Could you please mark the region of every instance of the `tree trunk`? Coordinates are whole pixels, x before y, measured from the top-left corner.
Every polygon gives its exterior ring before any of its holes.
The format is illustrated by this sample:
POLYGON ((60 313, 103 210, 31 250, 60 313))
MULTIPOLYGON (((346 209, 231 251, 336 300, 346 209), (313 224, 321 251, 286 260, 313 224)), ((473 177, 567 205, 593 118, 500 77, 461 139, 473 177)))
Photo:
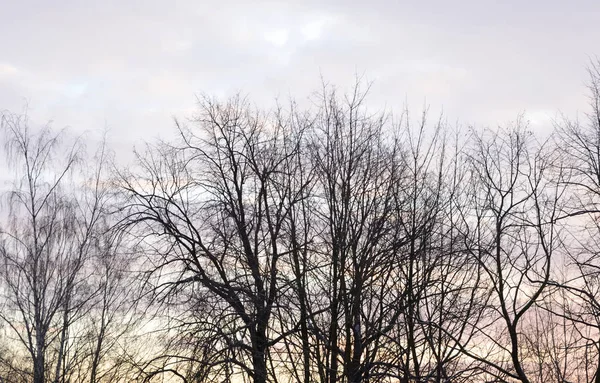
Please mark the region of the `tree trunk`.
POLYGON ((259 329, 255 337, 255 341, 254 350, 252 358, 253 367, 254 371, 253 382, 256 383, 267 383, 267 368, 266 357, 267 343, 266 339, 265 332, 259 329))
POLYGON ((45 383, 45 371, 44 364, 45 366, 44 343, 44 336, 38 332, 36 335, 36 346, 37 348, 34 362, 34 366, 33 383, 45 383))

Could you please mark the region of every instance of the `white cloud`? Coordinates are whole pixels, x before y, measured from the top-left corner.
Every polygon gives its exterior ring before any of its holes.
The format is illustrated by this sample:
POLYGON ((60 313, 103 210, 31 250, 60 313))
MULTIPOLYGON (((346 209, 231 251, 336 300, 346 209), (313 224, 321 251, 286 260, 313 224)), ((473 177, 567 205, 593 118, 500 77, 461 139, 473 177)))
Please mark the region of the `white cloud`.
POLYGON ((195 92, 225 97, 239 91, 270 105, 273 96, 289 94, 302 100, 319 87, 319 74, 324 75, 327 82, 346 89, 357 73, 377 79, 369 100, 397 106, 407 99, 420 105, 423 99, 434 106, 443 106, 448 117, 492 126, 510 119, 523 110, 532 110, 528 117, 532 124, 544 124, 556 109, 569 114, 586 108, 584 67, 596 37, 593 20, 600 9, 599 2, 575 10, 555 0, 540 7, 524 2, 522 12, 516 13, 504 5, 479 5, 471 0, 437 4, 439 13, 417 3, 377 0, 373 3, 310 0, 281 2, 225 0, 212 4, 182 0, 175 7, 166 2, 150 2, 142 8, 114 0, 103 2, 101 7, 91 7, 89 1, 52 3, 35 0, 35 13, 29 2, 11 2, 3 11, 12 22, 0 24, 0 110, 8 108, 19 110, 25 98, 39 112, 40 120, 53 119, 83 129, 108 123, 131 138, 149 139, 157 132, 168 130, 171 116, 186 117, 182 107, 193 103, 195 92), (157 111, 151 118, 146 115, 149 108, 157 111))
POLYGON ((323 33, 324 28, 329 24, 330 20, 326 19, 327 18, 323 18, 307 23, 301 28, 301 32, 305 40, 311 41, 320 39, 323 33))
POLYGON ((541 109, 543 110, 532 110, 525 113, 526 118, 533 127, 552 127, 552 124, 556 116, 557 112, 555 111, 541 109))
POLYGON ((88 84, 85 82, 73 82, 64 86, 64 92, 67 97, 75 98, 80 97, 84 95, 88 88, 88 84))
POLYGON ((171 48, 171 50, 176 51, 186 51, 190 49, 193 45, 192 41, 188 40, 180 40, 172 43, 171 48))
POLYGON ((280 47, 285 46, 289 39, 289 29, 280 28, 278 29, 273 29, 268 31, 263 34, 265 40, 273 45, 280 47))
POLYGON ((4 63, 0 63, 0 76, 11 76, 16 74, 19 72, 17 68, 9 64, 4 63))

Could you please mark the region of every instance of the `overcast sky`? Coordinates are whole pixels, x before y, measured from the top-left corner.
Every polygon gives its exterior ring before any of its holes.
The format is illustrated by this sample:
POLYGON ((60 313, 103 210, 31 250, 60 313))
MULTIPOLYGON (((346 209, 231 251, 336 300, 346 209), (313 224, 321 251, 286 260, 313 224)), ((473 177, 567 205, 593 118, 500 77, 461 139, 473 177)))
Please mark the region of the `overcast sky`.
POLYGON ((277 96, 305 99, 317 88, 321 77, 343 88, 351 85, 357 72, 374 82, 370 102, 400 109, 406 101, 413 110, 429 103, 433 111, 443 110, 447 119, 465 124, 496 125, 511 120, 524 111, 535 129, 550 129, 549 121, 559 110, 571 114, 586 111, 585 69, 590 57, 600 54, 600 1, 532 0, 493 1, 479 0, 431 1, 247 1, 124 1, 0 0, 0 108, 20 112, 27 101, 31 116, 37 121, 53 120, 57 127, 69 126, 75 131, 99 130, 108 125, 111 139, 127 145, 172 130, 172 116, 183 117, 192 115, 196 94, 203 93, 224 97, 241 90, 259 105, 267 104, 277 96))

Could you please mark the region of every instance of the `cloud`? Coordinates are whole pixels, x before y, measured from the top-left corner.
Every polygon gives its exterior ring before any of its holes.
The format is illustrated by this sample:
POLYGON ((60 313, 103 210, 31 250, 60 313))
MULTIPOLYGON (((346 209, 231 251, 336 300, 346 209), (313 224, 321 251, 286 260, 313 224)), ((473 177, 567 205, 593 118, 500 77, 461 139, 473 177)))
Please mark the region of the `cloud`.
POLYGON ((9 64, 5 63, 0 63, 0 76, 4 77, 13 76, 17 74, 19 72, 17 68, 9 64))
POLYGON ((284 46, 288 41, 290 33, 288 29, 282 28, 278 28, 276 29, 272 29, 265 32, 263 34, 264 39, 268 42, 275 46, 280 47, 284 46))
POLYGON ((328 16, 320 16, 313 20, 312 20, 302 25, 301 29, 301 33, 305 40, 309 41, 318 40, 322 37, 327 28, 335 24, 336 21, 334 17, 328 16))
MULTIPOLYGON (((140 141, 170 130, 173 116, 187 117, 198 93, 229 95, 239 91, 250 94, 250 98, 259 105, 272 105, 274 97, 291 95, 304 100, 320 87, 320 74, 329 82, 347 89, 358 73, 375 80, 369 102, 399 108, 406 101, 420 108, 425 100, 434 107, 443 108, 448 118, 490 125, 516 117, 522 110, 571 112, 585 107, 585 63, 597 41, 596 20, 600 13, 600 3, 582 0, 576 9, 559 0, 518 2, 519 12, 514 11, 515 0, 500 4, 470 0, 451 2, 434 1, 427 4, 378 0, 367 3, 354 0, 291 0, 287 2, 227 0, 212 3, 183 0, 174 3, 155 0, 124 2, 113 0, 102 2, 51 1, 10 2, 2 9, 6 20, 0 26, 0 42, 3 48, 0 63, 0 109, 20 110, 25 98, 39 121, 54 119, 57 126, 70 125, 80 131, 111 125, 116 139, 140 141)), ((544 119, 534 114, 533 120, 545 125, 544 119)))

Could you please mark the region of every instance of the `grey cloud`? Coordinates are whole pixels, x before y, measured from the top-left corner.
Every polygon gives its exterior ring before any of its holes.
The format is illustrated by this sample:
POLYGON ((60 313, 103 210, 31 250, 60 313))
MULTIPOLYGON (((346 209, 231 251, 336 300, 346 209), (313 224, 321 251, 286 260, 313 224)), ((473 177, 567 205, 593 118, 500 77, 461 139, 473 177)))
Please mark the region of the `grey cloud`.
POLYGON ((356 72, 374 80, 371 102, 397 108, 405 102, 418 109, 425 101, 452 120, 493 125, 510 120, 523 111, 529 111, 532 122, 542 129, 549 124, 545 117, 561 109, 569 114, 585 108, 585 63, 594 50, 599 34, 596 21, 600 13, 600 5, 590 1, 569 2, 557 1, 498 2, 465 0, 452 2, 374 1, 337 1, 253 2, 228 0, 216 2, 177 1, 173 2, 143 1, 118 2, 58 1, 10 2, 2 6, 5 20, 0 24, 0 109, 19 110, 27 98, 37 120, 55 119, 57 125, 69 125, 78 131, 111 127, 113 140, 131 143, 157 135, 167 135, 172 126, 172 116, 188 117, 194 105, 194 94, 201 92, 223 96, 242 90, 260 104, 269 104, 276 95, 305 97, 318 87, 321 73, 330 83, 349 86, 356 72))

